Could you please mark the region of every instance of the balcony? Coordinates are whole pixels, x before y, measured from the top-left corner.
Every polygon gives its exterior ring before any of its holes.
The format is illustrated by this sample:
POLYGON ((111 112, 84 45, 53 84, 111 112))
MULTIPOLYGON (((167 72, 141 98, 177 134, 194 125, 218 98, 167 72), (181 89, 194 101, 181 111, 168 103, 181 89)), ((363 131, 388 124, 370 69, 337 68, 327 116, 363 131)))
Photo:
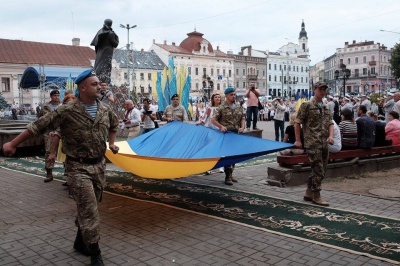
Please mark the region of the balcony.
POLYGON ((257 75, 248 75, 247 77, 248 81, 257 81, 258 77, 257 75))
POLYGON ((371 66, 375 66, 376 65, 376 61, 369 61, 369 65, 371 66))

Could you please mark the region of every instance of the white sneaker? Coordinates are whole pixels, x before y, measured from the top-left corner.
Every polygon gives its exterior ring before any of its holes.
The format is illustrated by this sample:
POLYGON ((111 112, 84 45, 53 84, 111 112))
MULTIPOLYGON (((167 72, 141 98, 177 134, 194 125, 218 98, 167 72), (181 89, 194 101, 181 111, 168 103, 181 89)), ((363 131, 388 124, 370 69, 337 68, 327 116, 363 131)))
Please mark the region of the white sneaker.
POLYGON ((224 173, 224 168, 222 167, 220 168, 219 169, 219 173, 224 173))

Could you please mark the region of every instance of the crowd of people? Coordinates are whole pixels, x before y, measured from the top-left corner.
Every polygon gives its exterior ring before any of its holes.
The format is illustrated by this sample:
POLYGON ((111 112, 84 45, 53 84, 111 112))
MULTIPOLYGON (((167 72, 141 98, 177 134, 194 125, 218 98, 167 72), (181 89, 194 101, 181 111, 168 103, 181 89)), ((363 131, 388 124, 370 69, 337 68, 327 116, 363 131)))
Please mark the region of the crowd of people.
MULTIPOLYGON (((223 132, 242 133, 246 131, 259 130, 257 122, 274 120, 275 141, 293 143, 293 148, 281 151, 280 155, 297 155, 306 153, 310 162, 311 170, 304 199, 318 205, 329 206, 321 197, 322 182, 326 173, 329 152, 337 152, 344 149, 368 149, 375 146, 400 145, 400 92, 390 94, 372 101, 368 95, 336 97, 327 94, 327 86, 323 83, 317 83, 313 89, 314 96, 306 101, 299 101, 278 97, 268 102, 259 102, 260 92, 252 82, 246 94, 247 101, 237 101, 235 88, 229 87, 221 94, 216 93, 211 96, 209 103, 200 102, 193 104, 189 112, 180 103, 180 96, 176 94, 172 95, 170 104, 160 113, 156 104, 146 97, 139 105, 128 99, 124 102, 123 117, 119 118, 110 106, 115 102, 112 92, 108 90, 106 83, 100 82, 94 71, 88 70, 79 75, 74 82, 79 86, 75 94, 67 95, 61 105, 60 100, 60 93, 57 89, 50 92, 50 101, 43 105, 37 120, 29 124, 26 130, 13 140, 3 145, 4 155, 12 155, 20 143, 35 136, 46 134, 46 152, 45 167, 47 175, 45 182, 53 181, 52 170, 56 158, 64 163, 66 180, 71 196, 77 204, 77 217, 75 222, 78 227, 74 247, 78 252, 91 257, 92 265, 102 265, 101 253, 98 243, 100 237, 98 204, 101 200, 105 182, 105 157, 106 142, 112 152, 117 153, 119 149, 114 143, 118 130, 128 130, 128 140, 156 129, 160 120, 168 123, 174 121, 187 122, 191 120, 200 126, 204 126, 223 132), (285 121, 289 123, 285 128, 285 121)), ((225 174, 224 184, 231 186, 239 180, 233 175, 235 164, 218 169, 225 174)))

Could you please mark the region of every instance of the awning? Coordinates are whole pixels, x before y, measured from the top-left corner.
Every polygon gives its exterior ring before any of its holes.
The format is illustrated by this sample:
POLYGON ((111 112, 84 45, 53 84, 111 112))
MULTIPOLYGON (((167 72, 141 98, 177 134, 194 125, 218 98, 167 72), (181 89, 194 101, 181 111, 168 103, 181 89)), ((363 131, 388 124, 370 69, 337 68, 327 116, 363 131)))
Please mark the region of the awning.
MULTIPOLYGON (((44 84, 47 85, 51 84, 59 86, 65 86, 66 82, 69 78, 73 79, 88 68, 83 68, 61 67, 48 67, 44 66, 44 73, 45 77, 44 84)), ((40 72, 39 67, 28 67, 24 72, 21 78, 20 87, 25 88, 38 88, 40 84, 39 78, 40 72)))

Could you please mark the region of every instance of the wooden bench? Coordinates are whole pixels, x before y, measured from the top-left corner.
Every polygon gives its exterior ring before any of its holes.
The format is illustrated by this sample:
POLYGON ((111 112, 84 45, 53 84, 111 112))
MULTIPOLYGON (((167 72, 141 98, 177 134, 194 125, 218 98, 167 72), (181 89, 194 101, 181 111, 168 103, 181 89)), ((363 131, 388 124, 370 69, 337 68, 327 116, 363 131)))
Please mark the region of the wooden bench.
MULTIPOLYGON (((370 149, 343 150, 336 153, 329 153, 329 160, 337 160, 344 159, 359 158, 368 157, 376 155, 381 155, 386 154, 384 155, 392 154, 400 152, 400 145, 393 146, 374 147, 370 149)), ((282 166, 290 166, 298 164, 307 163, 309 162, 307 153, 300 155, 283 155, 277 156, 277 163, 282 166)))

